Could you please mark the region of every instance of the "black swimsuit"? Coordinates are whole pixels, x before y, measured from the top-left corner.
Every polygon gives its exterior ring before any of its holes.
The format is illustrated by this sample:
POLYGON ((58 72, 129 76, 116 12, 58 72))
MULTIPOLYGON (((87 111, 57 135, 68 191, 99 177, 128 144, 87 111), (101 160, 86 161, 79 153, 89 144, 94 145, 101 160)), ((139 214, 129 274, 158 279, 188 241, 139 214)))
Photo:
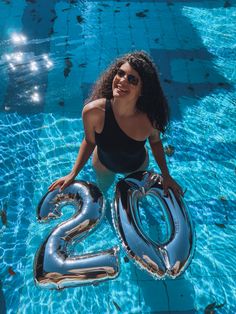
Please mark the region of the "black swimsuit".
POLYGON ((105 107, 105 117, 104 126, 102 132, 100 133, 95 132, 95 140, 97 147, 98 158, 103 165, 110 170, 117 173, 118 172, 125 173, 132 172, 136 170, 141 167, 145 160, 146 156, 146 150, 144 146, 146 141, 138 141, 131 138, 120 128, 115 118, 111 105, 111 101, 107 99, 105 107))

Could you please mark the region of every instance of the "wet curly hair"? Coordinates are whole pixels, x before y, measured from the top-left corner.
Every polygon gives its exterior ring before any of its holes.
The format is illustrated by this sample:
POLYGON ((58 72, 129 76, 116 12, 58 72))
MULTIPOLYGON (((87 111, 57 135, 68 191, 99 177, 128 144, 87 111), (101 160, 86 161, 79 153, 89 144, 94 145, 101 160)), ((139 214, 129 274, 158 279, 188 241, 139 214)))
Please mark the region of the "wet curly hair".
POLYGON ((116 59, 100 77, 95 84, 89 97, 86 101, 86 103, 101 98, 112 99, 113 95, 112 90, 112 83, 117 71, 124 63, 128 62, 133 69, 140 75, 142 82, 142 88, 141 95, 137 101, 136 106, 139 111, 146 113, 154 128, 158 129, 160 132, 164 133, 169 122, 169 109, 167 101, 164 95, 154 63, 148 54, 143 51, 135 51, 116 59))

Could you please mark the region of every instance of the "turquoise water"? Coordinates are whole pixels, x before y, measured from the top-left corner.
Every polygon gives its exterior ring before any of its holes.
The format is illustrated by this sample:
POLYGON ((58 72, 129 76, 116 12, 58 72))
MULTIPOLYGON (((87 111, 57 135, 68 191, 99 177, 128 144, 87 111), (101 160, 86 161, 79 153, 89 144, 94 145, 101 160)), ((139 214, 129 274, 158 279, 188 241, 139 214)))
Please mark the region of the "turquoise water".
MULTIPOLYGON (((7 226, 0 221, 0 313, 203 313, 207 306, 215 302, 215 313, 235 313, 236 250, 235 189, 235 116, 236 48, 235 43, 236 1, 170 1, 48 1, 44 0, 18 1, 0 1, 0 71, 1 75, 0 90, 1 113, 0 120, 1 187, 0 204, 7 214, 7 226), (52 181, 70 171, 83 136, 81 113, 83 102, 96 78, 116 56, 134 49, 143 49, 150 53, 159 69, 162 86, 168 98, 172 114, 172 124, 163 139, 164 146, 173 145, 176 151, 167 160, 171 173, 182 186, 188 189, 185 198, 195 225, 197 239, 194 259, 184 275, 175 280, 156 281, 134 266, 121 250, 121 274, 117 279, 102 283, 98 286, 88 286, 56 291, 43 290, 35 286, 32 272, 35 252, 57 221, 44 225, 37 224, 35 207, 52 181)), ((97 231, 75 248, 78 253, 102 250, 118 244, 118 239, 105 218, 97 231)), ((94 181, 95 177, 89 161, 77 178, 94 181)), ((71 216, 72 208, 65 208, 63 218, 71 216)), ((159 170, 151 157, 150 169, 159 170)), ((113 190, 109 191, 108 203, 112 200, 113 190)), ((158 224, 150 227, 158 230, 158 224)))

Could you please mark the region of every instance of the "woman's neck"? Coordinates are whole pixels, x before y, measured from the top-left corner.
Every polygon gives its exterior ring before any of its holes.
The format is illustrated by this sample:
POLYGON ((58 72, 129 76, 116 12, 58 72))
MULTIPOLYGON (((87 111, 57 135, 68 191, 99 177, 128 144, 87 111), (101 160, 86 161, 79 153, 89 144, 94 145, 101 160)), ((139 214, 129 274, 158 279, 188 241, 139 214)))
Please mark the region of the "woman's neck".
POLYGON ((120 115, 118 116, 132 116, 136 114, 137 112, 136 103, 135 103, 132 101, 130 101, 130 102, 124 99, 112 98, 111 102, 113 106, 113 110, 116 110, 114 111, 120 115))

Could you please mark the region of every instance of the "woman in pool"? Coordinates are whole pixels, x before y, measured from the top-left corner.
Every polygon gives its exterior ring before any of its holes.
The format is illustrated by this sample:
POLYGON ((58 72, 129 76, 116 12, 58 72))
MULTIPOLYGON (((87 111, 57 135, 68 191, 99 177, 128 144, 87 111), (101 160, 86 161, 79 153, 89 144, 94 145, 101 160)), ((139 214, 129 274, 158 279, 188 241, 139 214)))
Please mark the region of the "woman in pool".
POLYGON ((82 115, 84 126, 85 136, 80 147, 78 155, 72 171, 67 175, 57 180, 50 185, 49 191, 59 187, 62 190, 72 182, 81 170, 93 152, 93 166, 96 172, 98 185, 103 191, 107 190, 114 180, 116 173, 128 174, 135 171, 147 169, 149 161, 148 153, 145 147, 145 143, 148 138, 153 154, 161 171, 163 178, 164 193, 168 195, 168 187, 171 187, 176 195, 183 195, 182 189, 170 175, 166 163, 162 142, 160 138, 160 132, 164 133, 169 120, 169 115, 168 106, 162 90, 154 64, 146 53, 141 51, 127 54, 115 61, 101 77, 97 82, 88 101, 83 110, 82 115))

